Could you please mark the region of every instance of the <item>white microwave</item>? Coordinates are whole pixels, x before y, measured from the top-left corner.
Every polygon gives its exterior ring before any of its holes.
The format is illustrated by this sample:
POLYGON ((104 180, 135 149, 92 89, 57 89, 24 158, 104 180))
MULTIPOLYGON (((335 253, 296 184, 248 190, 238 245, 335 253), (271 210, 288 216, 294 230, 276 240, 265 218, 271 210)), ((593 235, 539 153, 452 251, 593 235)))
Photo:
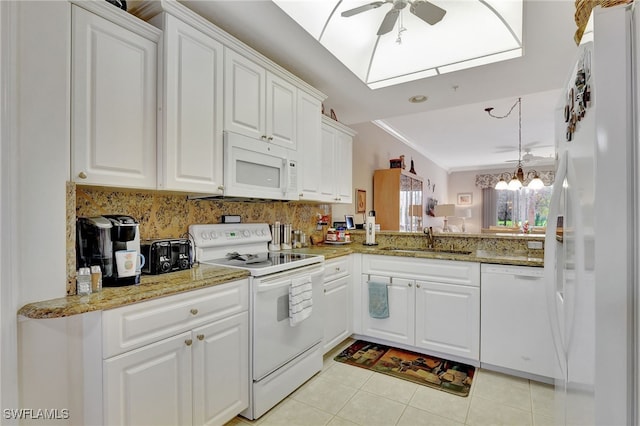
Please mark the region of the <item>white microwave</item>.
POLYGON ((224 160, 224 197, 239 197, 282 200, 299 200, 299 195, 297 177, 297 163, 292 152, 287 149, 262 140, 252 138, 232 132, 224 131, 224 138, 223 152, 224 160))

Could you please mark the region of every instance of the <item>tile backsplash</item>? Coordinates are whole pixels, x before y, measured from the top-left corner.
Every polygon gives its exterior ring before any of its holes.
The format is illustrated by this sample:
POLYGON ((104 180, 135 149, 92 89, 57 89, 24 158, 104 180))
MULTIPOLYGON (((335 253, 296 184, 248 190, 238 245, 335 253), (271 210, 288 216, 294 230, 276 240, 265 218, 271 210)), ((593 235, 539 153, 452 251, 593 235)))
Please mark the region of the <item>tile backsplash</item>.
POLYGON ((158 191, 142 191, 96 187, 78 186, 69 182, 67 190, 68 219, 67 266, 68 275, 67 286, 67 294, 75 294, 75 218, 82 216, 90 217, 106 214, 120 214, 132 216, 139 222, 141 239, 171 238, 183 237, 188 233, 188 225, 198 223, 220 223, 222 214, 240 215, 242 222, 255 223, 272 223, 276 221, 292 224, 292 229, 299 229, 309 236, 316 234, 317 213, 331 215, 331 204, 299 202, 238 202, 203 200, 189 200, 185 194, 177 194, 158 191))

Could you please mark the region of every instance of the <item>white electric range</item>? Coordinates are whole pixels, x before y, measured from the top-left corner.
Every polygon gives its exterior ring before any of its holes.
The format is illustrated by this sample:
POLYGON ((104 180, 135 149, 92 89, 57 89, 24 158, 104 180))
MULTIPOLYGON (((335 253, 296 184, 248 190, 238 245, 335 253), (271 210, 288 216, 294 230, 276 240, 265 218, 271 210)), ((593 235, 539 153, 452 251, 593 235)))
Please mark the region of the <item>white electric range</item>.
POLYGON ((268 224, 254 223, 237 224, 194 224, 189 227, 189 232, 194 244, 196 261, 205 264, 243 269, 249 271, 250 295, 250 405, 241 415, 253 420, 261 416, 319 371, 322 367, 323 309, 323 290, 324 256, 301 254, 291 250, 279 251, 268 251, 271 235, 268 224), (310 284, 310 315, 299 322, 291 321, 289 308, 292 286, 310 284))

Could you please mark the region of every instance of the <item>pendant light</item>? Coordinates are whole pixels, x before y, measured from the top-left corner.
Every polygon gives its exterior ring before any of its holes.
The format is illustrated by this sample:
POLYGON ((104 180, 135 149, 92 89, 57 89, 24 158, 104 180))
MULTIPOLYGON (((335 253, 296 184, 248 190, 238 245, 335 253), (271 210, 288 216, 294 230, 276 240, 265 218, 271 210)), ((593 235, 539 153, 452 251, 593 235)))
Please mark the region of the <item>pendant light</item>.
POLYGON ((532 178, 527 186, 529 189, 536 190, 542 189, 545 186, 543 181, 541 179, 537 171, 533 170, 529 172, 528 177, 532 174, 534 175, 533 180, 532 178))
MULTIPOLYGON (((525 178, 522 163, 522 129, 521 106, 521 100, 520 96, 505 116, 497 116, 492 113, 493 107, 485 108, 485 110, 491 117, 500 119, 508 117, 516 106, 518 106, 518 161, 516 170, 511 177, 510 181, 507 183, 502 176, 496 184, 494 189, 499 190, 509 189, 515 191, 521 189, 525 178)), ((534 174, 534 178, 529 183, 527 187, 530 189, 539 189, 545 186, 540 178, 537 171, 532 171, 534 174)))

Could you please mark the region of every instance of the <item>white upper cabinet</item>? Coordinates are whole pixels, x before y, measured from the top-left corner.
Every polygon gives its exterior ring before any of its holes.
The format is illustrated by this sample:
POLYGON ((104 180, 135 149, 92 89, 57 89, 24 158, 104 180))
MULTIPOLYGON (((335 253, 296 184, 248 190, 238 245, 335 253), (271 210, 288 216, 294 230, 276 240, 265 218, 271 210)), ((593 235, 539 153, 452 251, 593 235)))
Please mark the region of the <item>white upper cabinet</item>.
POLYGON ((290 149, 296 150, 296 111, 297 89, 294 85, 279 77, 252 61, 230 49, 225 49, 224 117, 224 124, 225 130, 231 131, 278 145, 290 149))
POLYGON ((352 178, 352 148, 354 132, 347 127, 322 115, 321 148, 320 158, 302 157, 309 161, 301 165, 301 168, 312 167, 320 167, 320 180, 319 195, 316 200, 334 203, 352 203, 353 199, 352 178))
POLYGON ((299 166, 298 171, 298 176, 300 193, 299 194, 300 200, 316 200, 320 199, 321 172, 320 164, 322 153, 321 103, 318 99, 300 90, 298 93, 297 105, 298 159, 299 166))
POLYGON ((72 45, 71 80, 72 84, 71 115, 71 180, 78 183, 152 189, 156 189, 157 65, 157 54, 160 31, 132 17, 117 24, 73 4, 72 9, 72 45))
POLYGON ((164 30, 164 104, 162 120, 163 128, 163 139, 159 146, 158 158, 160 167, 158 185, 160 189, 189 191, 208 193, 222 193, 223 167, 222 147, 223 105, 223 45, 187 23, 167 13, 161 13, 149 22, 164 30))

